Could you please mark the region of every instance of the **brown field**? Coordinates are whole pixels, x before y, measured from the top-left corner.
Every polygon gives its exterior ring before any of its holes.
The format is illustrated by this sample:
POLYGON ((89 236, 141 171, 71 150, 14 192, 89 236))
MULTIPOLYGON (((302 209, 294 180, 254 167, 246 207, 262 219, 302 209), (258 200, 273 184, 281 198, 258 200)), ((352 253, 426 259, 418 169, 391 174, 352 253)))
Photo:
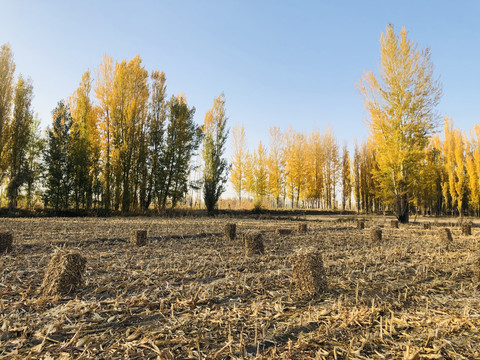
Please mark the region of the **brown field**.
POLYGON ((462 236, 459 228, 452 228, 453 242, 447 247, 439 240, 437 226, 425 231, 420 224, 391 228, 390 221, 381 217, 367 219, 364 230, 357 230, 355 222, 345 218, 341 222, 331 217, 309 216, 305 219, 309 228, 306 234, 297 234, 297 221, 271 219, 193 218, 171 219, 156 218, 0 219, 1 228, 15 232, 14 252, 0 255, 0 359, 238 359, 247 358, 282 359, 480 359, 480 295, 474 275, 474 265, 480 229, 473 227, 471 236, 462 236), (42 296, 39 292, 45 270, 54 251, 60 247, 80 252, 87 260, 84 287, 69 296, 42 296), (312 298, 299 298, 292 283, 292 267, 288 260, 293 250, 314 245, 322 250, 329 290, 312 298), (265 255, 246 257, 241 239, 245 230, 264 230, 265 255), (129 236, 132 229, 148 229, 148 244, 142 248, 129 245, 129 236), (224 240, 223 227, 226 222, 237 222, 237 238, 233 241, 224 240), (374 243, 370 242, 370 229, 373 225, 382 228, 382 241, 374 243), (291 234, 275 236, 276 228, 294 229, 291 234))

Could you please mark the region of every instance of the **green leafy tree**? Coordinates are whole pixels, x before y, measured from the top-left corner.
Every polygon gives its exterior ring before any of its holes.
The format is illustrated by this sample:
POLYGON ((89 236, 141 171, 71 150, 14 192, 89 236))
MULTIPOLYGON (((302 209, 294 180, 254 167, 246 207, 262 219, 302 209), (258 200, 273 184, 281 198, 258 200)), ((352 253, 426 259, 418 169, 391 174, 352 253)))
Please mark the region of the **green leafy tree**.
POLYGON ((149 126, 149 149, 150 175, 148 181, 146 202, 143 206, 144 209, 147 209, 153 200, 158 205, 165 178, 165 169, 162 161, 165 150, 165 127, 167 115, 166 86, 166 78, 164 72, 154 71, 151 75, 152 82, 150 91, 151 95, 148 118, 149 126))
POLYGON ((222 94, 214 100, 213 106, 206 114, 203 127, 203 158, 204 162, 203 181, 203 193, 205 205, 209 214, 213 213, 221 195, 225 190, 224 186, 227 180, 228 163, 226 159, 222 158, 225 150, 225 145, 228 134, 226 127, 227 118, 225 112, 225 96, 222 94))
POLYGON ((46 178, 45 207, 52 206, 56 211, 68 209, 71 190, 71 175, 72 171, 69 156, 68 158, 70 143, 70 129, 72 121, 71 115, 67 105, 62 100, 53 111, 53 120, 52 127, 47 129, 47 145, 44 160, 46 168, 46 178))
POLYGON ((201 137, 201 130, 193 121, 193 116, 196 108, 189 108, 183 95, 179 95, 176 97, 172 96, 168 103, 168 124, 166 132, 166 145, 163 160, 163 164, 165 171, 165 180, 163 188, 161 191, 161 205, 162 209, 166 209, 167 201, 170 200, 172 208, 184 197, 188 190, 188 178, 191 168, 191 159, 199 145, 201 137))
POLYGON ((26 183, 29 175, 29 169, 27 159, 27 149, 33 125, 33 113, 31 108, 31 104, 33 96, 33 87, 29 81, 25 81, 20 75, 15 90, 14 106, 13 117, 10 126, 10 134, 8 144, 7 163, 9 180, 7 188, 7 193, 9 200, 9 208, 14 209, 17 205, 17 200, 21 186, 26 183))
POLYGON ((9 138, 9 127, 11 115, 12 101, 14 94, 14 78, 15 64, 13 60, 13 54, 8 43, 1 46, 0 51, 0 181, 2 181, 5 175, 5 171, 7 166, 6 145, 9 138))

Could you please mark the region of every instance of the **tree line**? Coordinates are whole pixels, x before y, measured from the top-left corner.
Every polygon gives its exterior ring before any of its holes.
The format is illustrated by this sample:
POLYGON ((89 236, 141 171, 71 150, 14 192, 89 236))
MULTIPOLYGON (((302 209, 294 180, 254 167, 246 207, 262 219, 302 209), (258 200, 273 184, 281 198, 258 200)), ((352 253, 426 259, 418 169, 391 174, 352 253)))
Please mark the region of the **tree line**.
POLYGON ((276 125, 270 129, 268 147, 260 142, 253 152, 247 149, 245 128, 240 124, 232 129, 234 149, 230 165, 223 156, 228 134, 224 94, 218 96, 200 126, 193 121, 195 108, 188 105, 184 95, 166 96, 166 74, 156 70, 149 73, 142 64, 140 57, 116 62, 105 56, 93 76, 88 70, 83 76, 77 89, 66 101, 60 101, 52 113, 52 123, 43 137, 31 106, 33 88, 30 80, 14 76, 15 66, 9 44, 3 45, 0 52, 0 177, 10 208, 16 208, 19 199, 25 199, 25 206, 30 207, 36 198, 41 198, 45 206, 56 210, 73 209, 97 209, 131 211, 174 207, 184 199, 189 188, 202 189, 204 204, 213 213, 228 177, 240 203, 246 195, 254 200, 256 206, 319 208, 324 209, 353 209, 363 213, 393 211, 401 222, 408 222, 410 214, 453 215, 480 215, 480 127, 476 124, 470 133, 454 128, 452 120, 445 116, 443 123, 443 138, 439 137, 442 126, 436 107, 442 95, 442 86, 434 74, 429 48, 419 49, 403 27, 398 34, 389 24, 380 38, 380 68, 377 74, 366 71, 358 83, 368 116, 369 137, 349 150, 347 144, 340 145, 331 128, 305 134, 290 128, 283 132, 276 125), (192 157, 197 154, 203 158, 200 181, 188 181, 193 168, 192 157))
POLYGON ((230 180, 240 202, 243 196, 248 195, 258 204, 265 202, 277 207, 307 207, 327 209, 355 209, 366 213, 393 211, 401 222, 408 222, 410 213, 418 213, 436 215, 480 215, 480 128, 477 123, 469 133, 455 128, 450 117, 445 117, 443 126, 444 138, 440 138, 440 119, 435 109, 442 94, 441 84, 434 75, 429 48, 419 50, 403 27, 398 35, 389 24, 380 39, 380 73, 367 72, 362 76, 359 85, 368 115, 369 136, 362 144, 355 143, 353 154, 349 153, 347 145, 340 146, 331 129, 327 128, 322 132, 315 130, 309 134, 299 133, 290 128, 283 133, 278 127, 271 128, 268 149, 260 142, 254 151, 249 152, 246 146, 246 136, 244 128, 240 125, 232 129, 234 147, 230 180))
POLYGON ((209 212, 214 211, 226 181, 227 165, 223 156, 228 130, 226 126, 225 99, 223 93, 215 99, 212 109, 206 113, 204 125, 198 125, 192 120, 196 109, 188 105, 186 98, 183 94, 168 97, 166 91, 166 75, 156 69, 149 74, 139 57, 114 63, 112 58, 105 56, 97 69, 94 81, 90 71, 84 72, 78 87, 69 98, 59 101, 52 113, 52 122, 43 137, 40 132, 38 119, 34 117, 31 105, 33 90, 31 82, 20 75, 15 85, 13 53, 6 43, 0 50, 0 179, 5 186, 10 210, 16 208, 19 198, 26 198, 26 206, 31 207, 35 196, 43 201, 44 206, 56 210, 104 209, 127 212, 139 210, 173 208, 182 200, 190 187, 203 188, 203 196, 209 212), (189 175, 192 170, 192 158, 202 146, 202 178, 195 183, 189 182, 189 175))

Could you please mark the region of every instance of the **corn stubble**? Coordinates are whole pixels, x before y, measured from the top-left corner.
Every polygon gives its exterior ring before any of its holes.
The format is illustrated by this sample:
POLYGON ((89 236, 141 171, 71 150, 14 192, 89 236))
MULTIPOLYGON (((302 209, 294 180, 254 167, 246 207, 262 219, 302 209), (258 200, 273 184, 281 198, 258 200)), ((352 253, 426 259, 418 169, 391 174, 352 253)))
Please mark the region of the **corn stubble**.
MULTIPOLYGON (((245 256, 245 245, 241 240, 225 241, 224 226, 230 219, 159 219, 155 218, 95 219, 3 219, 3 227, 15 234, 15 251, 0 255, 0 358, 159 359, 241 359, 245 358, 288 359, 384 359, 480 359, 480 289, 480 262, 477 254, 479 232, 473 227, 471 236, 462 235, 459 227, 452 229, 454 239, 446 252, 436 233, 414 225, 402 225, 400 229, 383 228, 383 241, 374 244, 354 223, 338 222, 331 218, 310 216, 308 234, 293 233, 286 237, 275 236, 276 228, 296 228, 293 221, 238 219, 237 223, 243 231, 262 232, 265 253, 261 256, 245 256), (83 274, 84 285, 65 295, 45 296, 39 292, 45 271, 57 247, 67 252, 76 252, 86 259, 88 266, 83 274), (321 257, 328 287, 308 298, 297 298, 293 269, 288 259, 300 248, 314 248, 321 257), (132 229, 148 229, 149 247, 132 246, 128 240, 132 229)), ((372 227, 384 224, 382 217, 368 221, 372 227)))

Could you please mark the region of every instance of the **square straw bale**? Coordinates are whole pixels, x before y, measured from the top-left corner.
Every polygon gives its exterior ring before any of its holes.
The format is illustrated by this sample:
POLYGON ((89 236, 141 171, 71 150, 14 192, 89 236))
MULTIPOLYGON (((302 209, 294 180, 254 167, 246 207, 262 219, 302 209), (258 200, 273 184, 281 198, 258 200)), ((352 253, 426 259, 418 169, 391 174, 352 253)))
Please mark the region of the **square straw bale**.
POLYGON ((1 233, 0 234, 0 253, 11 251, 13 247, 13 234, 10 232, 3 232, 1 233))
POLYGON ((275 231, 275 235, 280 236, 284 235, 288 235, 292 233, 292 231, 291 229, 281 228, 277 228, 275 231))
POLYGON ((61 250, 55 253, 51 259, 45 273, 42 285, 41 286, 41 292, 45 295, 66 295, 76 290, 84 285, 83 274, 86 268, 86 260, 83 256, 76 252, 69 252, 61 250))
POLYGON ((147 241, 147 231, 145 230, 134 230, 131 232, 130 239, 130 243, 137 246, 142 246, 146 245, 147 241))
POLYGON ((327 282, 326 273, 323 264, 322 255, 319 249, 315 248, 303 248, 291 255, 290 260, 292 267, 292 272, 293 282, 298 293, 303 296, 310 296, 324 292, 327 288, 327 282))
POLYGON ((391 223, 391 228, 397 228, 398 230, 399 226, 399 221, 397 220, 391 220, 390 225, 391 223))
POLYGON ((226 239, 230 240, 234 240, 236 237, 236 224, 232 223, 227 223, 226 225, 225 223, 224 231, 226 239))
POLYGON ((299 223, 297 227, 297 229, 298 233, 303 234, 307 232, 307 223, 299 223))
POLYGON ((245 249, 245 254, 248 255, 259 255, 264 254, 264 249, 263 238, 262 233, 253 231, 249 231, 244 234, 243 233, 243 238, 245 249))
POLYGON ((450 244, 453 240, 451 232, 449 228, 441 228, 438 230, 438 234, 441 241, 446 245, 450 244))
POLYGON ((480 289, 480 252, 477 252, 476 256, 475 256, 473 264, 474 278, 474 282, 480 289))
POLYGON ((375 227, 370 229, 370 237, 372 242, 377 242, 382 240, 382 230, 379 228, 378 228, 375 227))
POLYGON ((461 229, 462 231, 462 235, 464 235, 468 236, 472 235, 472 230, 471 232, 472 224, 471 222, 463 222, 462 225, 461 229))
POLYGON ((363 221, 357 221, 357 229, 361 230, 365 228, 365 222, 363 221))

